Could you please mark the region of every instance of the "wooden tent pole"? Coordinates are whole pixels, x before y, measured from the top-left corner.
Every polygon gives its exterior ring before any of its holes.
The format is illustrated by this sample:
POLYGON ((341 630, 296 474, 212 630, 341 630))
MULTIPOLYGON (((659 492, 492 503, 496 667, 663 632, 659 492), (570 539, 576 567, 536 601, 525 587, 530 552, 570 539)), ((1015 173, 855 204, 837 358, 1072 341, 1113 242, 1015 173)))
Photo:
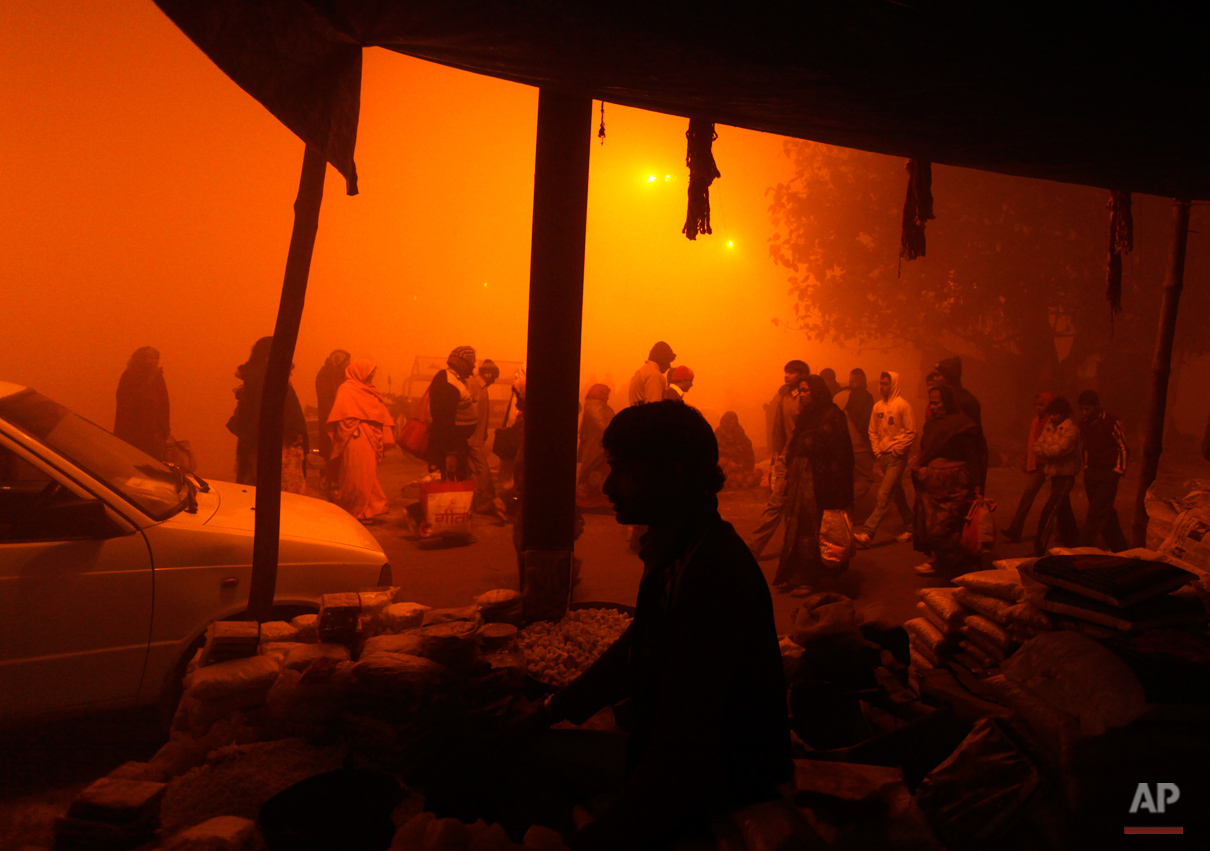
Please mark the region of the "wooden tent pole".
POLYGON ((524 487, 522 495, 522 580, 526 619, 558 619, 565 613, 569 601, 575 519, 575 486, 579 377, 589 163, 592 134, 592 99, 539 89, 529 295, 524 444, 524 487))
POLYGON ((307 146, 304 154, 297 197, 294 206, 294 220, 273 339, 263 386, 257 445, 255 516, 252 571, 248 605, 248 617, 262 622, 270 617, 275 593, 280 532, 283 415, 287 391, 304 304, 322 197, 327 162, 322 154, 307 146))
POLYGON ((1179 303, 1182 291, 1190 215, 1190 200, 1177 199, 1174 203, 1172 240, 1168 267, 1164 283, 1158 332, 1152 368, 1153 374, 1148 422, 1142 461, 1142 466, 1136 499, 1136 510, 1133 528, 1133 546, 1140 547, 1145 546, 1148 517, 1145 505, 1146 492, 1156 479, 1162 450, 1171 361, 1179 303))

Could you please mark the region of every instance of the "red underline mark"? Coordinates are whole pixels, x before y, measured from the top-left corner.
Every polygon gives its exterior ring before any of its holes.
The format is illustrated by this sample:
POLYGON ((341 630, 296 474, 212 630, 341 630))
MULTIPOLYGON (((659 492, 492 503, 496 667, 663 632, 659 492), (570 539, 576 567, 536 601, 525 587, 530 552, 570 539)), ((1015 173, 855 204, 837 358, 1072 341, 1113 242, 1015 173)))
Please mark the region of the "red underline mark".
POLYGON ((1172 834, 1183 835, 1183 827, 1124 827, 1124 833, 1128 835, 1145 835, 1172 834))

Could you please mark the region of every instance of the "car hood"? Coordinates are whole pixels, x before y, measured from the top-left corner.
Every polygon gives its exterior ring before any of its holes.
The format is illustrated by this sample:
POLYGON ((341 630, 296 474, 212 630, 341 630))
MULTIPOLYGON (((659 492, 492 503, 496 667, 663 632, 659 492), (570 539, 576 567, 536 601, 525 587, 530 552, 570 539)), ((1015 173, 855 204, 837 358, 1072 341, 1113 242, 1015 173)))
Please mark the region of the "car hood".
MULTIPOLYGON (((362 524, 341 508, 324 500, 283 492, 281 496, 281 537, 323 541, 377 551, 381 551, 380 545, 362 524)), ((218 505, 204 525, 212 527, 254 531, 256 487, 208 480, 213 495, 218 496, 218 505)))

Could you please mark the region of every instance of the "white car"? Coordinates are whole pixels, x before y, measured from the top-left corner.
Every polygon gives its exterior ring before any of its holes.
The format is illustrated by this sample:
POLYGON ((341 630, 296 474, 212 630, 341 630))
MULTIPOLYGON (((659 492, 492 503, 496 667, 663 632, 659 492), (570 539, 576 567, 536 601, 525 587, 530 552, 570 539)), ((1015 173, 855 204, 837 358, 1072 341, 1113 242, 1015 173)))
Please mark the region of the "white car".
MULTIPOLYGON (((154 459, 50 399, 22 386, 0 382, 0 722, 157 703, 169 697, 209 622, 239 617, 246 609, 251 573, 255 487, 205 481, 154 459)), ((359 522, 338 507, 322 500, 282 493, 281 540, 275 600, 276 618, 317 611, 321 594, 391 584, 391 570, 381 547, 359 522)))

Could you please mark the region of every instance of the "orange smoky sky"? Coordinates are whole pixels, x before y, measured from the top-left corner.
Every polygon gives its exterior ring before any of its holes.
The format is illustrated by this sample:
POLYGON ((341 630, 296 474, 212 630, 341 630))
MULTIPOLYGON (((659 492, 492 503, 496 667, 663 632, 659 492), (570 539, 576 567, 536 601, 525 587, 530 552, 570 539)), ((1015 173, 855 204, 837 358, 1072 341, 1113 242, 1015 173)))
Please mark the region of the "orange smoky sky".
MULTIPOLYGON (((232 476, 235 440, 224 427, 234 405, 235 369, 274 322, 303 147, 277 120, 227 78, 148 0, 8 0, 0 9, 0 68, 4 121, 0 137, 0 272, 3 276, 5 338, 0 350, 0 379, 34 386, 106 427, 112 426, 116 383, 133 349, 157 346, 170 391, 175 437, 192 441, 204 475, 232 476)), ((372 49, 366 51, 357 157, 361 195, 347 198, 337 173, 329 171, 293 381, 304 403, 314 403, 314 375, 330 350, 342 347, 379 364, 378 386, 398 391, 418 355, 446 355, 455 345, 472 344, 481 358, 524 360, 537 90, 372 49)), ((782 138, 721 126, 714 150, 722 175, 711 190, 714 234, 690 243, 680 233, 686 205, 685 119, 605 105, 606 144, 595 142, 599 103, 594 105, 581 372, 583 386, 600 381, 614 387, 613 406, 625 405, 625 386, 655 340, 666 339, 698 377, 689 398, 712 420, 734 409, 758 448, 766 442, 763 407, 780 381, 783 362, 801 356, 815 368, 905 369, 910 353, 856 356, 786 329, 794 313, 784 270, 769 261, 766 189, 789 175, 782 138)))

